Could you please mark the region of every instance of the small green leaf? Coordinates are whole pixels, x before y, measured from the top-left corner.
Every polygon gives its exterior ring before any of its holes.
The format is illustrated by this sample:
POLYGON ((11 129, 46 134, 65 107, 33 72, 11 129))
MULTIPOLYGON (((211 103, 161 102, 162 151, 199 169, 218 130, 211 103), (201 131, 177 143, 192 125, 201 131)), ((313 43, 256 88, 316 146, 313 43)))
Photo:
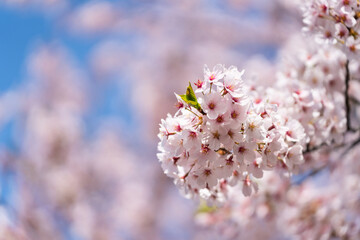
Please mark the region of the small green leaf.
POLYGON ((186 91, 186 95, 188 100, 195 101, 197 102, 196 96, 194 92, 190 82, 189 81, 189 85, 186 91))
POLYGON ((195 108, 201 112, 203 112, 201 107, 197 100, 196 96, 194 92, 190 82, 189 81, 189 86, 187 87, 186 94, 180 96, 184 102, 185 102, 191 106, 195 108))

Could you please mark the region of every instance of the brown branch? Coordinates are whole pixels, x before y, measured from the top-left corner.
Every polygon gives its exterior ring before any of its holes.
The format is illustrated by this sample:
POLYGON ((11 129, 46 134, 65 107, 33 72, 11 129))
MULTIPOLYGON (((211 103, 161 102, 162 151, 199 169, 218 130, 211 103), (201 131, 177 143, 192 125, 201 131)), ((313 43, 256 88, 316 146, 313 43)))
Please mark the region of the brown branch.
POLYGON ((298 185, 302 184, 305 180, 311 177, 315 176, 319 173, 323 171, 323 170, 327 168, 328 165, 326 164, 318 168, 314 169, 311 170, 306 173, 303 174, 298 180, 294 181, 292 181, 292 184, 298 185))
MULTIPOLYGON (((316 175, 321 172, 325 169, 327 168, 328 164, 325 164, 318 168, 314 169, 311 170, 304 174, 305 175, 298 180, 293 182, 293 184, 299 185, 300 184, 308 178, 316 175)), ((317 146, 311 148, 307 147, 307 148, 304 152, 303 150, 303 154, 310 153, 320 149, 321 147, 326 146, 332 147, 332 149, 335 149, 343 147, 348 144, 343 143, 338 145, 332 146, 331 145, 334 141, 329 145, 328 145, 325 143, 323 143, 317 146)), ((360 136, 359 138, 352 142, 351 142, 349 147, 347 148, 346 149, 342 155, 343 157, 353 148, 359 144, 360 144, 360 136)))
POLYGON ((350 116, 350 102, 348 94, 349 84, 350 79, 349 68, 349 60, 346 61, 345 70, 346 70, 345 77, 345 106, 346 110, 347 130, 349 130, 351 129, 350 116))
POLYGON ((357 145, 360 144, 360 138, 356 139, 353 143, 352 141, 351 145, 344 151, 343 156, 344 156, 352 149, 357 145))
POLYGON ((354 132, 356 132, 360 129, 356 129, 352 128, 351 123, 351 110, 350 101, 352 100, 349 95, 349 87, 350 77, 349 64, 349 60, 346 61, 345 70, 345 93, 344 91, 345 97, 345 103, 346 117, 346 121, 347 131, 354 132))
POLYGON ((350 97, 350 101, 357 105, 360 105, 360 101, 353 97, 350 97))
POLYGON ((303 155, 304 154, 310 153, 316 151, 325 146, 330 146, 324 142, 319 145, 312 147, 310 147, 309 142, 306 147, 307 148, 303 151, 303 155))

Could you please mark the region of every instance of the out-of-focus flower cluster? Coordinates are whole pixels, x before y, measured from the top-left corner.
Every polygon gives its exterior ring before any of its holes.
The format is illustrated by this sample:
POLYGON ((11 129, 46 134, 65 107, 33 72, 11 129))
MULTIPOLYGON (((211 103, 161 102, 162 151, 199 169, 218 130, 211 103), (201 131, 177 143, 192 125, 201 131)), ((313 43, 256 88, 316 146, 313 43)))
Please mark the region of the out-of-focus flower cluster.
POLYGON ((360 47, 360 42, 358 37, 360 32, 360 3, 356 0, 306 0, 304 6, 304 22, 306 26, 305 30, 315 33, 315 37, 319 42, 336 43, 342 46, 343 49, 349 58, 355 58, 358 53, 359 55, 360 47))
POLYGON ((308 147, 313 148, 319 146, 324 142, 328 144, 335 142, 340 143, 343 139, 343 134, 346 130, 345 97, 344 99, 346 70, 346 58, 344 54, 334 46, 317 46, 310 40, 299 36, 289 41, 288 45, 283 49, 283 58, 278 75, 277 87, 287 87, 292 94, 282 98, 280 102, 288 109, 290 107, 294 110, 289 110, 294 118, 298 119, 304 127, 308 138, 308 147), (302 46, 297 48, 294 46, 302 46))
POLYGON ((200 208, 196 218, 198 224, 204 227, 204 231, 209 231, 211 226, 212 236, 218 236, 209 239, 216 239, 220 236, 224 239, 266 239, 349 239, 354 240, 360 237, 359 180, 359 168, 358 164, 359 150, 355 148, 351 153, 345 154, 326 154, 332 163, 329 168, 314 180, 310 179, 299 185, 294 185, 286 178, 282 178, 274 172, 267 172, 264 176, 265 181, 261 182, 262 186, 257 194, 247 198, 240 197, 237 190, 229 194, 229 200, 223 208, 215 209, 204 207, 200 208), (343 161, 338 161, 340 156, 343 161))
POLYGON ((30 239, 65 239, 65 231, 71 232, 71 237, 75 236, 87 239, 117 239, 130 229, 146 230, 152 214, 150 209, 146 210, 145 199, 151 198, 151 193, 142 188, 145 186, 144 179, 135 179, 133 174, 139 174, 147 169, 147 165, 143 163, 143 170, 135 170, 136 154, 128 150, 127 143, 123 142, 112 128, 103 122, 97 131, 95 139, 86 139, 84 117, 89 90, 85 86, 85 76, 65 50, 58 46, 42 46, 29 59, 29 70, 32 84, 22 90, 25 94, 18 93, 14 98, 18 103, 17 114, 22 116, 19 155, 12 165, 18 176, 18 184, 16 188, 21 197, 15 212, 18 224, 26 232, 26 236, 30 239), (142 220, 138 221, 137 213, 142 211, 142 220), (132 201, 127 201, 131 195, 136 196, 132 201))

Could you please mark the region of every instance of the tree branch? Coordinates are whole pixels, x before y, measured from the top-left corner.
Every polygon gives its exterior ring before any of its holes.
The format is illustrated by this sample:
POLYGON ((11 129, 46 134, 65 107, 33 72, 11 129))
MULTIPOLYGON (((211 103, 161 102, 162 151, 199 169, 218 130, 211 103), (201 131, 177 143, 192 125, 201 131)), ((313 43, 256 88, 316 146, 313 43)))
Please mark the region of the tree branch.
MULTIPOLYGON (((297 180, 293 181, 293 184, 298 185, 305 181, 308 178, 316 175, 321 172, 328 167, 328 164, 325 164, 318 168, 314 169, 311 170, 305 173, 297 180)), ((357 145, 360 144, 360 136, 359 138, 350 143, 343 143, 338 145, 332 146, 332 149, 335 149, 343 147, 348 144, 350 144, 350 146, 348 146, 342 155, 343 157, 353 148, 357 145)), ((324 146, 328 146, 330 147, 333 142, 329 145, 323 143, 320 145, 316 146, 312 148, 308 148, 302 153, 304 154, 313 152, 319 149, 324 146)))
POLYGON ((360 144, 360 138, 357 139, 353 142, 352 142, 350 146, 345 150, 343 155, 345 155, 353 148, 357 145, 360 144))
POLYGON ((305 154, 313 152, 318 150, 324 146, 328 146, 328 144, 327 144, 324 142, 319 145, 312 147, 309 146, 309 142, 306 147, 306 148, 303 152, 303 154, 305 154))
POLYGON ((305 173, 297 179, 294 181, 292 181, 292 184, 298 185, 302 184, 305 180, 316 175, 321 172, 325 169, 326 169, 327 165, 328 164, 325 164, 318 168, 314 169, 311 170, 305 173))
POLYGON ((350 101, 357 105, 360 105, 360 101, 353 97, 350 97, 350 101))
POLYGON ((352 128, 351 123, 351 110, 350 103, 351 99, 349 95, 349 87, 350 77, 349 64, 349 60, 346 61, 345 70, 345 93, 344 91, 345 99, 345 103, 346 117, 346 121, 347 131, 354 132, 358 131, 358 129, 356 129, 352 128))

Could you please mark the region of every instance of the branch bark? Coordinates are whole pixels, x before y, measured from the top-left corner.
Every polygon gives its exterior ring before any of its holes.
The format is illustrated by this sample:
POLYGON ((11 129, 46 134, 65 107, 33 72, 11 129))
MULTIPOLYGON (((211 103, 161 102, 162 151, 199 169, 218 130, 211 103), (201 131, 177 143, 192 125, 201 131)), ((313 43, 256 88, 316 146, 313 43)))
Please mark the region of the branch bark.
POLYGON ((352 99, 349 95, 349 85, 350 79, 349 64, 349 60, 346 61, 345 70, 345 93, 344 91, 345 101, 346 119, 347 132, 348 131, 352 132, 356 132, 360 129, 356 129, 352 128, 351 123, 351 108, 350 103, 352 99))

